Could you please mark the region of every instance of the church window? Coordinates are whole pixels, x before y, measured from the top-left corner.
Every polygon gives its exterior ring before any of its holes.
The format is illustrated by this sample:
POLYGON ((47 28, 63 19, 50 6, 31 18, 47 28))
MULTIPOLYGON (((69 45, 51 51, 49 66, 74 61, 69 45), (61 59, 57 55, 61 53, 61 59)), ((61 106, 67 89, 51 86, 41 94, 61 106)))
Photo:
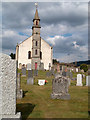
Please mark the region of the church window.
POLYGON ((37 45, 37 40, 36 42, 36 47, 37 45))
POLYGON ((40 50, 40 59, 42 59, 42 52, 40 50))
POLYGON ((36 21, 36 25, 38 25, 38 21, 36 21))
POLYGON ((37 48, 35 51, 35 55, 37 55, 37 48))
POLYGON ((31 51, 28 51, 28 59, 31 59, 31 51))

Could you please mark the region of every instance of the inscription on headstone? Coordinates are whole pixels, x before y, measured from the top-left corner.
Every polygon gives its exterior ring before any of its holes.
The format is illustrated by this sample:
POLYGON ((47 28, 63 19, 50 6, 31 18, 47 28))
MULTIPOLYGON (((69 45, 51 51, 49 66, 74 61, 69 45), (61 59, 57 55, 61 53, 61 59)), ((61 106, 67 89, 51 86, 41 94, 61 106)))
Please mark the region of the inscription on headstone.
POLYGON ((52 91, 51 98, 54 99, 70 99, 70 96, 68 92, 68 89, 70 82, 69 78, 67 78, 58 74, 52 81, 52 91))

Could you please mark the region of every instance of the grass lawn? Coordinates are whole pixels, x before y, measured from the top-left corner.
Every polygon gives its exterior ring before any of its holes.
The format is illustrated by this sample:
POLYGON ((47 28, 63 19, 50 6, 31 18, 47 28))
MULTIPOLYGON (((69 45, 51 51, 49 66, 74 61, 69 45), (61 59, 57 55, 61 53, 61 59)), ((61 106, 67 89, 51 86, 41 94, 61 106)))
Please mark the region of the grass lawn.
MULTIPOLYGON (((50 98, 50 94, 52 93, 52 82, 53 76, 48 78, 46 76, 46 71, 39 71, 38 74, 38 76, 34 78, 34 85, 27 85, 27 78, 25 77, 21 77, 21 88, 22 88, 24 92, 24 96, 20 101, 18 98, 17 103, 17 112, 19 112, 19 110, 22 114, 22 119, 25 120, 28 118, 88 118, 88 87, 85 86, 85 79, 83 82, 84 86, 80 87, 79 86, 75 86, 76 82, 77 81, 71 81, 71 86, 69 88, 69 93, 71 97, 71 99, 69 100, 58 100, 56 99, 54 100, 50 98), (38 78, 39 79, 45 79, 49 82, 47 84, 43 86, 39 86, 37 83, 38 78)), ((20 73, 20 70, 19 71, 20 73)))

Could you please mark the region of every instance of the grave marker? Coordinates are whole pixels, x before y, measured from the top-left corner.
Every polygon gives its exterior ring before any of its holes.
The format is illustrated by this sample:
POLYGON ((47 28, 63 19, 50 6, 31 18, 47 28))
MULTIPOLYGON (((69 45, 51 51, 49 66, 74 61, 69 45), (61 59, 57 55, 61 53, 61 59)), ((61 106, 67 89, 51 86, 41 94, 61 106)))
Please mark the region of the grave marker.
POLYGON ((76 86, 82 86, 82 75, 81 74, 77 74, 77 82, 76 86))
POLYGON ((1 53, 0 56, 0 118, 2 119, 11 120, 15 119, 16 120, 20 120, 21 116, 21 113, 20 112, 16 113, 16 69, 17 71, 16 66, 16 60, 12 60, 10 56, 6 55, 1 53))
POLYGON ((33 85, 34 84, 33 75, 33 71, 32 70, 28 70, 28 73, 27 84, 29 84, 33 85))

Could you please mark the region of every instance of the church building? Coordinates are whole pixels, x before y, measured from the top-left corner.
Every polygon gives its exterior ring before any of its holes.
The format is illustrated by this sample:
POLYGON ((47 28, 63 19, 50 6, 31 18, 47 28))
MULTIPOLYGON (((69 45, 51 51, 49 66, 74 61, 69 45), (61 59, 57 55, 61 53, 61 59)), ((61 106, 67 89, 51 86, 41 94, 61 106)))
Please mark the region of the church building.
POLYGON ((19 69, 22 65, 23 66, 27 67, 27 64, 30 64, 31 65, 31 69, 37 69, 39 70, 42 64, 43 68, 43 69, 48 70, 49 70, 53 63, 52 64, 53 50, 52 46, 49 45, 46 41, 41 38, 40 33, 40 27, 41 29, 40 23, 40 19, 38 15, 38 10, 36 6, 36 10, 35 15, 33 21, 32 32, 32 36, 31 36, 22 42, 23 43, 17 44, 16 49, 16 59, 18 62, 18 67, 19 69))

